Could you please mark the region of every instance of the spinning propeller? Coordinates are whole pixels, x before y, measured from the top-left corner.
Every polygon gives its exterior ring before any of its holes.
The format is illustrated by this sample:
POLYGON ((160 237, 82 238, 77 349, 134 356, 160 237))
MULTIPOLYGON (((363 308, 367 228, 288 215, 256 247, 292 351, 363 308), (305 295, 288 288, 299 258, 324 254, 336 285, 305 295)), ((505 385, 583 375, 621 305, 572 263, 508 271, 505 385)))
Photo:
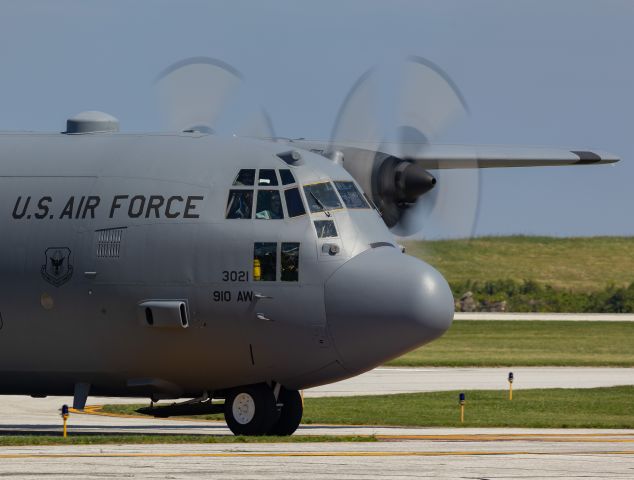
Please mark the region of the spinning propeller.
MULTIPOLYGON (((217 127, 223 112, 238 105, 242 93, 245 97, 243 77, 240 72, 227 63, 207 57, 192 57, 175 63, 164 70, 157 76, 155 83, 160 103, 170 131, 195 131, 203 133, 213 133, 217 127)), ((265 137, 270 138, 275 136, 272 123, 266 111, 260 108, 246 114, 236 134, 243 136, 265 137)))
MULTIPOLYGON (((459 90, 446 73, 432 63, 420 57, 410 57, 397 68, 386 69, 374 68, 364 73, 352 87, 339 110, 330 140, 321 151, 326 156, 343 160, 343 167, 350 172, 381 211, 385 222, 397 235, 432 234, 447 237, 467 237, 473 234, 479 201, 479 170, 475 168, 444 170, 424 167, 417 161, 450 125, 468 116, 468 108, 459 90), (385 101, 385 91, 395 94, 391 101, 385 101)), ((242 75, 228 64, 211 58, 197 57, 178 62, 162 72, 155 81, 171 130, 213 132, 223 111, 235 100, 243 82, 242 75)), ((240 135, 276 140, 271 120, 263 109, 258 109, 248 116, 236 133, 240 135)), ((299 147, 315 150, 311 141, 289 141, 299 147)), ((441 169, 443 160, 439 158, 437 164, 441 169)))
MULTIPOLYGON (((348 94, 338 114, 331 138, 331 150, 337 150, 339 146, 357 142, 358 149, 343 149, 344 166, 359 182, 381 211, 385 222, 397 235, 406 236, 420 233, 441 235, 445 237, 467 237, 473 235, 479 199, 479 169, 459 171, 428 170, 417 163, 432 141, 437 140, 448 127, 467 116, 468 108, 459 90, 446 73, 428 60, 418 57, 409 57, 399 68, 384 72, 376 68, 369 70, 359 78, 348 94), (383 112, 379 100, 386 88, 381 88, 381 83, 388 84, 388 90, 396 94, 391 111, 383 112)), ((442 160, 438 159, 438 167, 442 167, 442 160)))

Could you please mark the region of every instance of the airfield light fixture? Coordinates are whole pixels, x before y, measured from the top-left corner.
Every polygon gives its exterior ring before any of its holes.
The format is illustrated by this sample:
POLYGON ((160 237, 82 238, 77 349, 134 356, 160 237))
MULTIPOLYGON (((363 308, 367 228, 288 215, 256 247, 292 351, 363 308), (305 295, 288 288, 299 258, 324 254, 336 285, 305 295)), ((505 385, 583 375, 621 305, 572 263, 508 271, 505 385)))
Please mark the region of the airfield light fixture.
POLYGON ((509 388, 509 400, 512 400, 513 396, 513 392, 512 388, 514 377, 513 373, 511 372, 510 371, 508 376, 509 388))
POLYGON ((68 405, 64 404, 61 409, 61 414, 63 421, 63 437, 66 438, 67 436, 67 422, 69 415, 69 409, 68 405))

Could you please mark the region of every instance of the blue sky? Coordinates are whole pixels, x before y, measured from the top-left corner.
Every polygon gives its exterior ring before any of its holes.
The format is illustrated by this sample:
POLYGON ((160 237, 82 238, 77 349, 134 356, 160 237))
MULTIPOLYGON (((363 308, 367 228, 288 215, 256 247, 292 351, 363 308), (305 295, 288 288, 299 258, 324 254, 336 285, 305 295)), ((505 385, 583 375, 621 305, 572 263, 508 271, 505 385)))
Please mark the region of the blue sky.
POLYGON ((372 0, 306 1, 47 1, 0 1, 0 130, 63 131, 66 117, 83 110, 100 109, 117 116, 126 131, 156 131, 163 127, 152 82, 158 72, 175 61, 192 56, 211 56, 232 64, 246 76, 250 95, 264 103, 274 120, 277 133, 284 136, 328 138, 339 106, 353 82, 367 67, 412 54, 422 56, 441 66, 460 88, 470 107, 471 116, 446 134, 443 143, 527 144, 604 149, 624 158, 616 167, 529 169, 511 169, 483 172, 477 234, 634 235, 634 217, 630 211, 634 202, 634 2, 630 0, 498 0, 376 1, 372 0))

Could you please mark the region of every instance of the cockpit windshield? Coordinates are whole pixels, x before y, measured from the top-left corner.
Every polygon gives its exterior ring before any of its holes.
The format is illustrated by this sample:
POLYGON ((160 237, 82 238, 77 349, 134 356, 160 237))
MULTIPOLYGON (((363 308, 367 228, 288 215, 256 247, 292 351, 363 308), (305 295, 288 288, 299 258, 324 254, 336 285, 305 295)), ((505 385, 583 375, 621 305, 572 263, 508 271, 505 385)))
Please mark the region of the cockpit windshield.
POLYGON ((341 203, 331 183, 329 182, 323 182, 304 186, 304 193, 309 206, 310 211, 314 213, 337 209, 341 209, 342 207, 341 203))
POLYGON ((335 181, 334 183, 343 201, 347 208, 355 209, 364 208, 369 208, 368 204, 353 182, 351 181, 335 181))
POLYGON ((282 203, 281 202, 279 190, 258 190, 257 205, 255 216, 256 219, 282 219, 283 217, 282 203))
POLYGON ((331 217, 330 210, 359 209, 369 209, 370 207, 367 200, 353 181, 348 180, 322 181, 302 186, 298 185, 296 178, 290 169, 241 169, 233 180, 233 185, 229 192, 225 214, 226 219, 254 219, 277 220, 300 217, 306 214, 305 200, 311 213, 325 213, 326 217, 331 217), (304 192, 304 200, 301 195, 302 187, 304 192))

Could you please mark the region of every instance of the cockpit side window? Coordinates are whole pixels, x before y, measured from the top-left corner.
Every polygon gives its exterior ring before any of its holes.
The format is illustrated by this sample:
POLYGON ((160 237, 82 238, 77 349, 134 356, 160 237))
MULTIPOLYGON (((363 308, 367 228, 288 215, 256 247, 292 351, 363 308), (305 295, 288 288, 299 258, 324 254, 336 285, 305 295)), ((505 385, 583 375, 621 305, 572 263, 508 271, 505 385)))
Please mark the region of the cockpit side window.
POLYGON ((255 169, 244 169, 240 170, 233 183, 234 186, 253 186, 255 178, 255 169))
POLYGON ((283 219, 283 214, 282 205, 279 190, 258 190, 257 203, 255 218, 257 219, 283 219))
POLYGON ((334 221, 330 220, 315 220, 314 223, 317 233, 318 237, 321 238, 337 237, 338 235, 336 227, 334 221))
POLYGON ((274 169, 260 169, 259 173, 258 182, 258 186, 278 186, 278 182, 276 174, 274 169))
POLYGON ((287 210, 288 216, 291 218, 303 215, 306 213, 298 188, 294 187, 286 190, 284 192, 287 210))
POLYGON ((311 212, 314 213, 342 208, 341 203, 331 183, 329 182, 323 182, 304 186, 305 195, 311 212))
POLYGON ((281 245, 281 281, 291 281, 298 282, 299 262, 299 254, 300 244, 293 242, 283 242, 281 245))
POLYGON ((226 219, 249 219, 251 218, 253 202, 253 190, 230 190, 226 210, 226 219))
POLYGON ((282 185, 289 185, 295 183, 296 183, 295 179, 290 169, 280 169, 279 172, 282 183, 282 185))
POLYGON ((256 242, 254 245, 254 258, 253 277, 254 281, 276 281, 277 253, 277 243, 273 242, 256 242))
POLYGON ((361 194, 354 183, 351 181, 333 181, 346 207, 353 209, 370 208, 366 201, 361 194))

